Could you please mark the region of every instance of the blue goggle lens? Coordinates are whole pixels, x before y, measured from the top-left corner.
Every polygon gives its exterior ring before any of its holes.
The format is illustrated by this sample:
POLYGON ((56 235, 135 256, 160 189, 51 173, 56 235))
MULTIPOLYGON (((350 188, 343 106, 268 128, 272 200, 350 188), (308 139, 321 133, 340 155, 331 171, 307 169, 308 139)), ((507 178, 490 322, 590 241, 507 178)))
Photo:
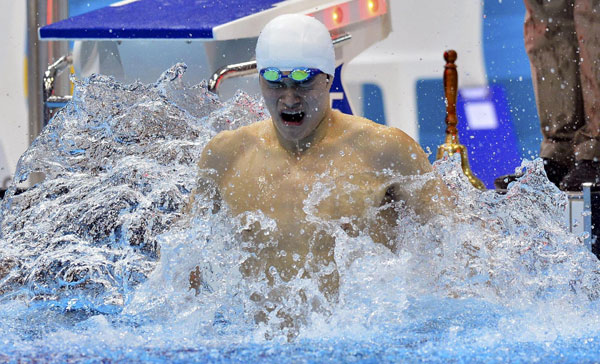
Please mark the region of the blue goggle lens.
POLYGON ((265 80, 273 82, 277 81, 281 79, 281 74, 279 70, 273 69, 266 69, 261 72, 262 76, 265 80))
POLYGON ((295 81, 301 82, 306 80, 311 76, 311 72, 309 70, 301 69, 295 69, 290 73, 288 77, 292 78, 295 81))

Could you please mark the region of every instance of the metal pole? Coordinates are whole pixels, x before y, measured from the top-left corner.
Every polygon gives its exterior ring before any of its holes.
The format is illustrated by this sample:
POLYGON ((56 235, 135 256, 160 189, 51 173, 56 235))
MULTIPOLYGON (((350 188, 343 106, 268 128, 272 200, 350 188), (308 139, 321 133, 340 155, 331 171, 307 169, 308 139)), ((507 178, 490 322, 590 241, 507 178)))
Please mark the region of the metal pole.
MULTIPOLYGON (((63 57, 68 56, 69 50, 69 46, 68 41, 51 41, 49 45, 49 51, 46 68, 50 65, 53 64, 63 57)), ((52 6, 51 21, 53 23, 67 18, 69 14, 68 0, 52 0, 52 6)), ((71 94, 70 87, 69 72, 67 71, 59 75, 56 79, 54 85, 54 94, 63 96, 71 94)))
POLYGON ((591 191, 592 183, 587 182, 582 184, 583 196, 584 202, 584 206, 582 214, 583 216, 583 226, 585 234, 584 243, 587 248, 592 252, 592 210, 591 191))
MULTIPOLYGON (((29 123, 29 139, 30 145, 39 134, 44 126, 44 115, 43 78, 48 66, 68 53, 68 41, 56 41, 46 42, 38 40, 38 29, 45 25, 64 19, 68 17, 68 0, 27 0, 27 24, 28 56, 27 73, 28 81, 27 85, 28 93, 29 123)), ((67 71, 67 75, 58 79, 53 88, 57 94, 63 95, 70 94, 70 86, 67 71)))
POLYGON ((43 108, 42 81, 44 72, 47 65, 47 43, 38 41, 38 31, 39 27, 45 25, 46 13, 46 2, 41 0, 29 0, 27 3, 27 58, 27 81, 29 120, 29 143, 31 144, 40 132, 43 126, 43 108))
MULTIPOLYGON (((38 37, 38 29, 43 26, 68 17, 68 0, 27 0, 27 93, 29 117, 28 134, 30 145, 45 127, 44 116, 43 78, 49 64, 53 64, 55 60, 68 53, 68 45, 67 41, 57 42, 41 42, 38 37)), ((29 176, 28 184, 33 185, 43 180, 43 174, 33 173, 29 176)), ((69 93, 68 76, 67 81, 60 84, 60 92, 69 93)))

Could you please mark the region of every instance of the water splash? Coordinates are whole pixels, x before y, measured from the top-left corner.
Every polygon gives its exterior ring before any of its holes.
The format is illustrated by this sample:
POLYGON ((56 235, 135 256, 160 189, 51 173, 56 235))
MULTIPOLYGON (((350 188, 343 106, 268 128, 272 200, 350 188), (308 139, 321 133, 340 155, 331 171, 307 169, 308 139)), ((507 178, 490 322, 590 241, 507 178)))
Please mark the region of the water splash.
POLYGON ((524 176, 510 186, 506 195, 475 190, 461 174, 459 160, 439 160, 432 173, 413 179, 382 171, 391 180, 418 188, 432 178, 441 178, 454 194, 455 210, 424 223, 416 220, 408 210, 399 208, 398 239, 387 247, 374 243, 367 234, 350 234, 339 226, 351 221, 324 221, 314 212, 334 187, 324 174, 308 189, 309 195, 303 206, 308 220, 336 239, 335 265, 321 267, 321 272, 340 271, 339 299, 332 303, 320 292, 314 279, 300 276, 278 281, 278 272, 263 273, 254 279, 244 278, 239 269, 252 253, 243 232, 251 224, 259 224, 264 232, 275 232, 278 224, 257 210, 233 217, 225 206, 215 212, 211 195, 215 190, 195 165, 206 142, 220 131, 243 126, 268 117, 262 103, 242 93, 225 102, 208 92, 205 85, 189 86, 184 83, 185 65, 177 65, 166 71, 154 85, 123 85, 103 75, 76 82, 74 101, 60 111, 19 161, 13 184, 2 202, 0 246, 0 313, 1 359, 20 358, 55 360, 181 360, 344 361, 453 360, 544 360, 566 355, 567 361, 591 360, 599 348, 598 261, 584 246, 581 238, 567 232, 562 219, 567 197, 546 179, 541 161, 523 162, 524 176), (254 316, 265 308, 250 297, 254 294, 268 295, 273 289, 270 279, 285 293, 285 299, 273 302, 268 323, 255 324, 254 316), (288 344, 289 331, 279 329, 283 321, 278 311, 302 319, 294 341, 288 344), (17 186, 37 171, 44 174, 45 180, 19 194, 17 186), (195 270, 203 279, 199 289, 190 289, 189 274, 195 270), (188 197, 202 182, 202 191, 188 207, 188 197))
POLYGON ((182 81, 185 65, 176 65, 164 73, 155 85, 122 85, 105 76, 95 76, 76 83, 73 101, 57 114, 19 161, 14 181, 2 204, 2 262, 3 277, 0 287, 3 299, 19 296, 69 307, 105 311, 118 310, 126 301, 133 288, 143 281, 154 268, 159 255, 158 235, 167 230, 180 215, 181 208, 187 201, 189 193, 196 187, 197 171, 195 164, 206 142, 219 131, 229 127, 221 122, 228 119, 232 125, 248 123, 264 118, 262 106, 241 93, 228 103, 223 103, 203 86, 188 87, 182 81), (45 180, 21 194, 15 194, 17 185, 34 172, 43 172, 45 180))

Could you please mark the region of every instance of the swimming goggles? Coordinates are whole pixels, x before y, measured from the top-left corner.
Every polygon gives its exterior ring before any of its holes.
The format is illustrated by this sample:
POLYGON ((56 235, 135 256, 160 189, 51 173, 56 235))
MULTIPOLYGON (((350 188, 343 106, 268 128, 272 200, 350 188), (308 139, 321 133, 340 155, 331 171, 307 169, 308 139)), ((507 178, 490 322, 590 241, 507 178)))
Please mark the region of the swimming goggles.
POLYGON ((271 67, 260 70, 260 74, 266 81, 273 82, 277 82, 284 78, 289 78, 298 83, 307 81, 311 79, 317 75, 323 72, 318 69, 301 67, 293 69, 288 75, 284 75, 278 68, 271 67))

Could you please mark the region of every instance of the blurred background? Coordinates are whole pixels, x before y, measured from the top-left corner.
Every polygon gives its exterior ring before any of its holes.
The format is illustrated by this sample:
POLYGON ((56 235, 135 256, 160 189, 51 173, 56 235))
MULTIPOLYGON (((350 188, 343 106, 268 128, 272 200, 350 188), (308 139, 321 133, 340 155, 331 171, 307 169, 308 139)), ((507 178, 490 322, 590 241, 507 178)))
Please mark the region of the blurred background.
MULTIPOLYGON (((108 74, 123 82, 155 82, 162 72, 177 62, 185 62, 188 66, 186 81, 193 84, 210 79, 221 67, 253 60, 257 33, 269 19, 283 12, 297 12, 311 14, 325 23, 340 43, 336 47, 337 77, 331 97, 333 107, 402 129, 431 151, 430 160, 434 161, 437 146, 444 142, 445 101, 442 80, 445 50, 454 49, 458 54, 459 93, 457 107, 461 143, 469 148, 471 169, 491 189, 494 177, 511 172, 525 159, 537 158, 541 139, 528 59, 524 49, 523 34, 524 6, 521 0, 427 0, 348 0, 344 1, 290 0, 281 2, 264 0, 224 1, 146 0, 109 1, 105 0, 0 0, 0 36, 2 47, 0 83, 0 189, 6 189, 12 178, 18 159, 72 92, 69 76, 86 77, 93 73, 108 74), (140 35, 139 25, 172 21, 179 30, 181 18, 189 24, 208 21, 221 21, 216 27, 213 23, 209 36, 191 32, 184 36, 175 36, 172 30, 160 29, 140 35), (44 90, 44 73, 53 84, 44 90)), ((247 72, 235 78, 222 78, 217 92, 224 98, 232 97, 239 88, 252 95, 259 95, 255 73, 247 72)))

